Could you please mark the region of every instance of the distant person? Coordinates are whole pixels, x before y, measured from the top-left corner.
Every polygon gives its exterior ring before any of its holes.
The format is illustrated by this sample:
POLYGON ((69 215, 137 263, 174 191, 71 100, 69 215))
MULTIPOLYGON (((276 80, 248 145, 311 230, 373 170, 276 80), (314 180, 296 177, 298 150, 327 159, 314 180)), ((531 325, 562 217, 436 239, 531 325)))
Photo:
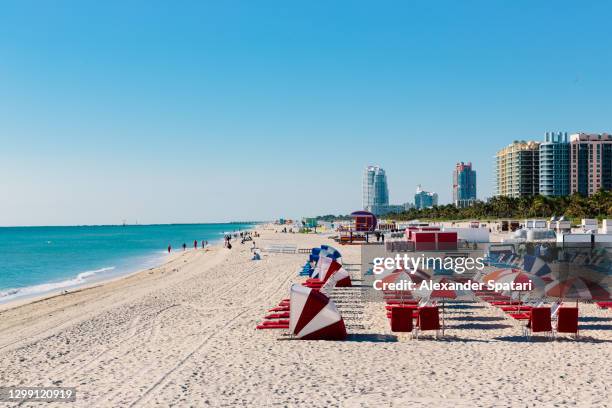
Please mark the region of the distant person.
POLYGON ((167 248, 168 253, 172 253, 171 252, 172 249, 170 243, 167 248))
POLYGON ((232 248, 232 246, 230 242, 228 240, 227 244, 227 248, 231 250, 232 248))
POLYGON ((194 249, 197 249, 198 245, 198 241, 196 240, 194 240, 194 249))
POLYGON ((186 243, 183 243, 182 245, 184 252, 186 249, 186 243))
POLYGON ((205 249, 205 242, 203 239, 201 243, 201 248, 204 249, 205 249))

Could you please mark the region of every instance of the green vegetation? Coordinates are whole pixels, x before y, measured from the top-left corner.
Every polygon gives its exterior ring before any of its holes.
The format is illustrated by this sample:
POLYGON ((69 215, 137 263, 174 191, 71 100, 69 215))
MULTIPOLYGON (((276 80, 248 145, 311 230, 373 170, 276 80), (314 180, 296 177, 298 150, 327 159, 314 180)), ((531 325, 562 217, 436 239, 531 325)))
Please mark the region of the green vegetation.
POLYGON ((520 219, 537 217, 546 218, 564 215, 570 219, 593 218, 612 218, 612 192, 601 190, 589 198, 576 194, 566 197, 547 197, 538 195, 531 197, 512 198, 508 197, 495 197, 486 202, 477 201, 473 206, 466 208, 457 208, 452 204, 419 210, 414 209, 398 214, 388 214, 388 218, 398 220, 425 219, 450 220, 485 219, 511 218, 520 219))
POLYGON ((317 216, 315 219, 318 221, 323 221, 327 222, 340 221, 352 220, 351 216, 349 215, 339 215, 327 214, 329 215, 325 215, 317 216))

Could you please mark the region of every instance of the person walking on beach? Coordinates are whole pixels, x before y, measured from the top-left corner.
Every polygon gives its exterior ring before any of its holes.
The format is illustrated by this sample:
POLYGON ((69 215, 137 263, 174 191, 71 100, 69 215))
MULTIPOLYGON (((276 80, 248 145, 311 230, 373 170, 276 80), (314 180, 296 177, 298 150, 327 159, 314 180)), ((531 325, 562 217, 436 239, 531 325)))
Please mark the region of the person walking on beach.
POLYGON ((186 249, 186 243, 182 243, 184 244, 182 245, 184 252, 186 249))
POLYGON ((201 243, 201 248, 204 249, 205 249, 205 242, 203 239, 201 243))
POLYGON ((172 249, 170 244, 169 244, 167 249, 168 253, 171 253, 171 249, 172 249))
POLYGON ((196 240, 194 240, 194 249, 197 249, 198 243, 198 241, 196 240))

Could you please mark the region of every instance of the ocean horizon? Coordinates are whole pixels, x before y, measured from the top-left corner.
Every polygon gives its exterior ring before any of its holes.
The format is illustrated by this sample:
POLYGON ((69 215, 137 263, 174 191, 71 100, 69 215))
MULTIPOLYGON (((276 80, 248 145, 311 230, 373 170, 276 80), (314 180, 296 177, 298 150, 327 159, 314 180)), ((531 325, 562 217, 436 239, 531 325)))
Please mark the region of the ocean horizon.
POLYGON ((53 226, 28 226, 0 227, 0 303, 78 287, 88 284, 110 279, 160 265, 166 260, 168 244, 172 246, 173 251, 182 251, 183 242, 191 249, 196 239, 200 248, 202 241, 207 241, 211 244, 216 243, 223 239, 224 234, 250 229, 257 222, 234 222, 229 223, 177 224, 119 225, 53 226))

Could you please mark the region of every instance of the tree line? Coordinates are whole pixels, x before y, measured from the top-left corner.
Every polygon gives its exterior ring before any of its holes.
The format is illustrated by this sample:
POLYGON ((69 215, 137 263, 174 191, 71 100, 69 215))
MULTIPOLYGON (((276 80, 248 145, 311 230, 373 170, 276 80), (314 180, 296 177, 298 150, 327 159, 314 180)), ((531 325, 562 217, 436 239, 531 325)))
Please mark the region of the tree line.
POLYGON ((389 214, 382 218, 391 218, 396 220, 429 219, 463 220, 468 219, 507 218, 521 219, 537 217, 542 218, 549 218, 553 216, 564 216, 571 219, 592 218, 610 218, 612 214, 612 195, 610 191, 601 190, 589 197, 585 197, 577 193, 570 196, 558 197, 551 197, 539 195, 516 198, 501 196, 494 197, 485 202, 477 201, 471 206, 464 208, 458 208, 451 204, 437 206, 420 210, 414 209, 397 214, 389 214))
MULTIPOLYGON (((485 202, 477 200, 472 206, 464 208, 458 208, 451 204, 437 206, 420 210, 412 209, 399 213, 388 214, 378 218, 386 218, 401 221, 416 219, 447 220, 475 220, 509 218, 516 219, 535 218, 549 218, 553 216, 564 216, 575 221, 582 218, 612 218, 612 191, 601 190, 588 198, 577 193, 570 196, 558 197, 551 197, 538 195, 516 198, 501 196, 494 197, 485 202)), ((335 215, 329 214, 316 217, 318 221, 328 221, 351 220, 350 215, 335 215)))

